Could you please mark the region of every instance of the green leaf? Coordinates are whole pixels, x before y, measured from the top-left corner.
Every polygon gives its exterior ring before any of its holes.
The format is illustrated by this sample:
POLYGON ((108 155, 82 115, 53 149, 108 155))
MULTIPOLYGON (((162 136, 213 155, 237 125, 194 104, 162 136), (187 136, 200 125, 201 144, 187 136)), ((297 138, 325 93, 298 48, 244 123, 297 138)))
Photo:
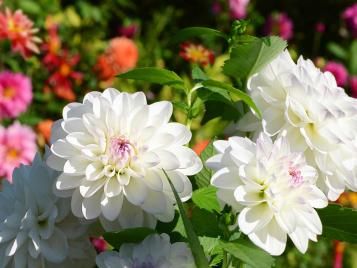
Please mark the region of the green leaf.
POLYGON ((233 242, 220 241, 220 244, 224 251, 225 251, 232 255, 236 258, 249 265, 254 268, 268 268, 272 267, 275 261, 273 257, 247 240, 240 239, 233 242))
POLYGON ((199 236, 218 237, 220 234, 220 230, 218 227, 218 220, 216 215, 204 209, 201 209, 197 207, 194 207, 192 211, 191 218, 191 222, 193 226, 195 233, 199 236))
POLYGON ((223 68, 223 72, 228 75, 245 80, 260 70, 282 52, 286 48, 287 44, 284 40, 276 36, 267 37, 263 38, 259 38, 250 36, 241 36, 237 38, 237 42, 233 46, 231 50, 230 57, 225 63, 223 68))
POLYGON ((331 42, 327 44, 327 48, 329 52, 330 52, 335 56, 339 58, 344 60, 347 59, 348 55, 344 48, 336 43, 331 42))
POLYGON ((350 72, 352 75, 357 75, 357 41, 355 40, 354 40, 351 45, 350 50, 350 57, 349 62, 350 62, 349 66, 350 72))
POLYGON ((152 83, 156 83, 162 85, 167 85, 176 88, 180 89, 185 90, 184 81, 174 72, 164 69, 153 67, 145 67, 141 68, 137 68, 121 74, 117 76, 120 78, 136 80, 140 80, 152 83))
POLYGON ((334 239, 353 243, 357 243, 357 230, 356 226, 357 220, 357 211, 353 209, 349 208, 344 208, 339 205, 334 204, 330 204, 325 208, 317 211, 319 215, 322 222, 323 228, 323 233, 322 235, 330 239, 334 239))
POLYGON ((186 215, 183 205, 179 196, 175 188, 165 170, 163 170, 164 173, 169 183, 173 193, 175 197, 176 202, 184 225, 188 240, 192 253, 194 257, 197 268, 205 268, 209 267, 208 262, 201 245, 195 232, 194 231, 193 227, 190 222, 186 215))
POLYGON ((223 256, 223 251, 220 245, 219 244, 219 238, 215 238, 202 236, 203 237, 199 237, 200 243, 202 246, 206 255, 206 256, 210 256, 210 261, 209 263, 211 267, 215 267, 220 263, 222 262, 223 256))
POLYGON ((174 107, 179 109, 187 113, 189 111, 189 107, 185 102, 179 101, 174 101, 172 102, 174 106, 174 107))
POLYGON ((201 171, 197 174, 195 176, 195 184, 200 188, 210 185, 210 180, 213 174, 213 173, 210 169, 206 167, 205 162, 209 157, 213 156, 213 155, 215 152, 213 145, 213 141, 211 141, 200 155, 203 165, 203 167, 201 171))
POLYGON ((236 101, 241 100, 253 109, 253 110, 258 117, 261 118, 261 114, 258 108, 249 95, 248 95, 244 92, 238 89, 237 89, 230 85, 219 81, 212 80, 202 81, 202 85, 207 88, 213 91, 218 89, 223 90, 230 94, 232 101, 236 101))
POLYGON ((203 37, 208 36, 219 37, 227 40, 227 35, 217 30, 211 28, 203 27, 189 27, 181 30, 175 35, 171 41, 171 43, 181 43, 179 42, 185 41, 191 38, 203 37))
POLYGON ((106 241, 116 249, 119 249, 122 244, 125 243, 138 243, 145 239, 147 236, 155 233, 155 230, 147 228, 141 227, 139 228, 134 228, 126 229, 122 231, 114 233, 105 233, 103 236, 106 241))
POLYGON ((177 224, 180 217, 178 212, 176 209, 174 219, 170 222, 164 222, 158 221, 158 222, 155 229, 159 233, 171 233, 175 228, 177 224))
POLYGON ((201 188, 193 192, 192 196, 192 200, 199 208, 204 209, 210 212, 220 212, 221 210, 219 203, 218 203, 216 194, 217 190, 216 188, 212 186, 208 186, 208 187, 201 188))
POLYGON ((206 80, 210 79, 209 78, 203 70, 196 65, 196 66, 193 67, 192 72, 192 79, 196 82, 200 82, 206 80))

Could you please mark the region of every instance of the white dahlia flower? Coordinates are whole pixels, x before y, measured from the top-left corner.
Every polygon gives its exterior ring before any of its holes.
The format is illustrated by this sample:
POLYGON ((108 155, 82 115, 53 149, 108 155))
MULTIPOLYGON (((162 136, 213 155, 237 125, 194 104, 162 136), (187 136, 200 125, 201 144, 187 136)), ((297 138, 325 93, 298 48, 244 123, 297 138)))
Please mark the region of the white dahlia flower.
POLYGON ((2 191, 0 193, 0 268, 21 267, 30 267, 28 268, 46 267, 50 268, 54 267, 85 268, 95 264, 95 252, 90 243, 89 239, 86 235, 87 227, 79 222, 77 218, 71 214, 70 207, 70 200, 59 198, 53 194, 53 188, 55 180, 58 173, 47 167, 37 154, 32 166, 22 166, 16 169, 13 174, 13 184, 4 182, 2 191))
POLYGON ((166 234, 155 234, 147 237, 139 244, 123 244, 120 248, 119 252, 109 251, 104 252, 97 256, 96 262, 99 268, 135 268, 139 267, 152 268, 196 268, 192 254, 186 243, 178 242, 171 244, 169 236, 166 234))
MULTIPOLYGON (((293 150, 304 152, 308 163, 318 169, 319 174, 317 183, 326 194, 330 200, 336 200, 344 190, 346 186, 357 192, 357 149, 356 145, 357 129, 357 100, 348 96, 343 89, 338 87, 334 76, 328 72, 322 72, 309 60, 304 60, 301 56, 296 65, 292 60, 289 54, 286 50, 261 71, 248 80, 248 89, 253 99, 262 113, 262 126, 265 132, 272 136, 287 131, 287 137, 293 150)), ((252 114, 247 114, 238 125, 239 130, 252 131, 256 125, 252 124, 252 114)))
POLYGON ((156 219, 166 222, 171 221, 174 216, 174 197, 162 169, 166 170, 183 202, 191 197, 192 186, 187 176, 198 173, 202 167, 201 161, 191 149, 185 146, 191 138, 191 133, 183 124, 169 122, 172 112, 172 103, 163 101, 148 105, 144 93, 140 92, 134 94, 122 93, 114 89, 108 89, 103 92, 92 92, 87 94, 82 103, 71 103, 64 108, 63 115, 63 120, 58 121, 53 128, 51 154, 47 161, 48 165, 55 169, 63 172, 58 178, 56 184, 58 194, 66 196, 72 196, 72 211, 76 216, 90 219, 101 218, 104 228, 110 229, 139 226, 155 226, 156 219))
POLYGON ((214 146, 219 153, 207 160, 207 165, 216 171, 211 180, 211 184, 218 188, 217 197, 240 212, 238 218, 238 224, 241 231, 247 235, 257 245, 273 255, 279 255, 283 253, 288 235, 299 250, 304 253, 307 249, 309 240, 316 241, 317 237, 322 231, 322 225, 319 217, 314 208, 322 208, 328 205, 327 199, 323 193, 315 184, 317 176, 316 169, 306 164, 303 153, 292 153, 286 137, 280 137, 273 144, 268 135, 262 133, 257 140, 256 144, 246 138, 232 137, 227 141, 215 141, 214 146))

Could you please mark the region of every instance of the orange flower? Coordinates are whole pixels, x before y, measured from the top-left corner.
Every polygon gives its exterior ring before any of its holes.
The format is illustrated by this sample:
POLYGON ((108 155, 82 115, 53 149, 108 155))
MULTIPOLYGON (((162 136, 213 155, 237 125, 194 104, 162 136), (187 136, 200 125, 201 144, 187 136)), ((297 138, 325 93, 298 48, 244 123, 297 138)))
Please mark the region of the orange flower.
POLYGON ((194 145, 192 149, 196 152, 197 155, 200 155, 208 145, 210 142, 210 140, 203 140, 199 142, 194 145))
POLYGON ((39 123, 38 124, 36 128, 38 133, 44 138, 47 143, 49 143, 50 138, 51 134, 51 129, 53 124, 53 120, 49 119, 45 119, 47 120, 44 120, 39 123))
POLYGON ((202 45, 200 44, 196 44, 188 42, 186 42, 181 44, 181 49, 179 55, 185 60, 192 63, 196 63, 204 66, 209 64, 213 64, 214 60, 214 55, 213 51, 206 48, 202 45))
POLYGON ((29 56, 33 53, 39 53, 39 49, 36 43, 40 43, 41 39, 33 35, 38 32, 39 29, 33 28, 33 23, 27 16, 23 14, 21 10, 14 11, 14 13, 8 9, 6 9, 5 12, 0 12, 0 39, 8 39, 11 43, 12 51, 18 52, 25 58, 29 56))
POLYGON ((135 67, 137 63, 139 55, 138 50, 136 44, 132 40, 125 37, 119 37, 111 40, 108 47, 104 53, 98 57, 97 62, 94 68, 98 74, 99 78, 104 81, 110 80, 114 78, 118 74, 125 72, 135 67))

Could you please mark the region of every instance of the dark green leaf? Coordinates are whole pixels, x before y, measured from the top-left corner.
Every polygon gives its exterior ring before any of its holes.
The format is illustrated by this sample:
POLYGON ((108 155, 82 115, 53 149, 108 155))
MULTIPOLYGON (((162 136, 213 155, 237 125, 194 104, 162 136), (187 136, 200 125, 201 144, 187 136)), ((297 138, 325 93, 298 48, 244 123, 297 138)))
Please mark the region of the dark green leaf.
POLYGON ((254 268, 269 268, 273 266, 274 262, 274 258, 267 253, 261 249, 257 247, 248 240, 239 239, 233 242, 220 241, 220 244, 224 251, 225 251, 232 255, 236 258, 249 265, 254 268))
POLYGON ((212 186, 208 186, 208 187, 201 188, 193 192, 192 196, 192 200, 199 208, 204 209, 210 212, 214 211, 219 212, 221 209, 217 200, 216 192, 217 190, 216 188, 212 186))
POLYGON ((354 40, 351 45, 350 50, 350 60, 349 58, 350 66, 349 64, 350 73, 353 75, 357 75, 357 41, 355 40, 354 40))
POLYGON ((218 221, 216 215, 206 210, 196 207, 192 209, 191 221, 196 234, 199 236, 217 237, 220 235, 220 231, 218 227, 218 221))
POLYGON ((208 266, 208 262, 203 250, 203 249, 194 230, 192 225, 186 215, 183 205, 179 196, 175 188, 165 170, 163 170, 164 173, 169 183, 173 193, 175 197, 176 202, 184 225, 188 240, 192 253, 194 257, 197 268, 207 268, 208 266))
POLYGON ((217 30, 205 27, 189 27, 181 30, 174 36, 171 42, 172 43, 179 43, 183 41, 185 41, 191 38, 194 38, 208 36, 218 37, 222 38, 227 39, 227 36, 223 33, 217 30))
POLYGON ((105 233, 103 236, 106 241, 116 249, 119 249, 122 244, 125 243, 138 243, 145 239, 148 235, 156 233, 155 232, 155 230, 147 228, 142 227, 140 228, 134 228, 126 229, 122 231, 114 233, 105 233))
POLYGON ((225 90, 230 96, 232 100, 232 101, 236 101, 241 100, 253 109, 253 110, 258 117, 261 118, 261 114, 258 108, 249 95, 238 89, 237 89, 230 85, 219 81, 212 80, 202 81, 202 85, 207 88, 213 91, 218 89, 223 90, 225 90))
POLYGON ((286 48, 287 44, 286 42, 280 38, 275 36, 260 38, 249 36, 241 36, 237 38, 237 42, 233 46, 231 50, 230 57, 225 63, 223 68, 223 72, 228 75, 245 80, 260 70, 271 61, 286 48))
POLYGON ((183 80, 175 73, 171 71, 164 69, 153 67, 144 67, 142 68, 138 68, 134 69, 122 74, 118 75, 119 78, 138 80, 142 80, 147 82, 160 84, 163 85, 168 85, 173 87, 176 88, 185 90, 185 88, 183 80))
POLYGON ((334 204, 330 204, 329 206, 323 209, 317 210, 323 225, 323 233, 322 235, 330 239, 334 239, 353 243, 357 243, 357 230, 356 226, 357 220, 357 211, 353 209, 349 208, 344 208, 339 205, 334 204))
POLYGON ((179 218, 179 214, 177 210, 176 209, 174 219, 170 222, 167 223, 165 222, 158 221, 158 222, 155 229, 156 229, 157 232, 162 233, 170 233, 176 226, 178 222, 179 218))
POLYGON ((199 173, 195 175, 195 184, 200 188, 210 185, 210 180, 212 176, 212 171, 206 167, 205 162, 205 161, 215 153, 213 145, 213 141, 211 141, 206 147, 200 156, 203 164, 203 168, 202 169, 199 173))

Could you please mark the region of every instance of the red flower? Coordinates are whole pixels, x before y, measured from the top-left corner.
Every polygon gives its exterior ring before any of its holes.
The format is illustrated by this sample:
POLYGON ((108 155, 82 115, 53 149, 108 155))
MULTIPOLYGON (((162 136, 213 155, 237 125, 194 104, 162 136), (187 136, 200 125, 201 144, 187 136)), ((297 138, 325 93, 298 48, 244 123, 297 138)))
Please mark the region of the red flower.
POLYGON ((75 93, 73 91, 73 82, 77 83, 77 84, 81 83, 83 75, 79 72, 73 70, 73 67, 76 66, 80 59, 79 54, 74 55, 70 55, 67 50, 62 50, 60 55, 52 55, 51 60, 52 64, 47 66, 48 70, 53 71, 53 72, 47 80, 47 84, 57 96, 63 99, 70 101, 74 101, 76 97, 75 93))
POLYGON ((34 35, 39 29, 33 28, 33 23, 27 16, 23 14, 21 10, 13 12, 6 8, 5 12, 0 12, 0 39, 8 39, 11 43, 11 47, 13 52, 18 52, 25 58, 29 56, 33 53, 39 53, 39 49, 36 43, 40 43, 42 40, 34 35))
POLYGON ((49 17, 46 22, 46 27, 48 31, 48 36, 45 42, 42 47, 43 51, 46 53, 42 60, 42 62, 46 68, 50 71, 50 75, 46 82, 45 91, 50 91, 54 92, 57 96, 68 101, 75 101, 76 96, 73 90, 73 83, 80 84, 82 81, 83 75, 79 72, 75 71, 74 68, 80 60, 79 54, 72 55, 66 50, 61 48, 61 42, 60 38, 58 34, 58 26, 50 21, 49 17))
POLYGON ((186 43, 182 43, 180 47, 181 49, 179 53, 180 56, 185 60, 192 63, 196 63, 204 66, 209 64, 213 64, 214 60, 214 55, 213 51, 206 48, 202 45, 200 44, 196 44, 188 42, 184 42, 186 43))

